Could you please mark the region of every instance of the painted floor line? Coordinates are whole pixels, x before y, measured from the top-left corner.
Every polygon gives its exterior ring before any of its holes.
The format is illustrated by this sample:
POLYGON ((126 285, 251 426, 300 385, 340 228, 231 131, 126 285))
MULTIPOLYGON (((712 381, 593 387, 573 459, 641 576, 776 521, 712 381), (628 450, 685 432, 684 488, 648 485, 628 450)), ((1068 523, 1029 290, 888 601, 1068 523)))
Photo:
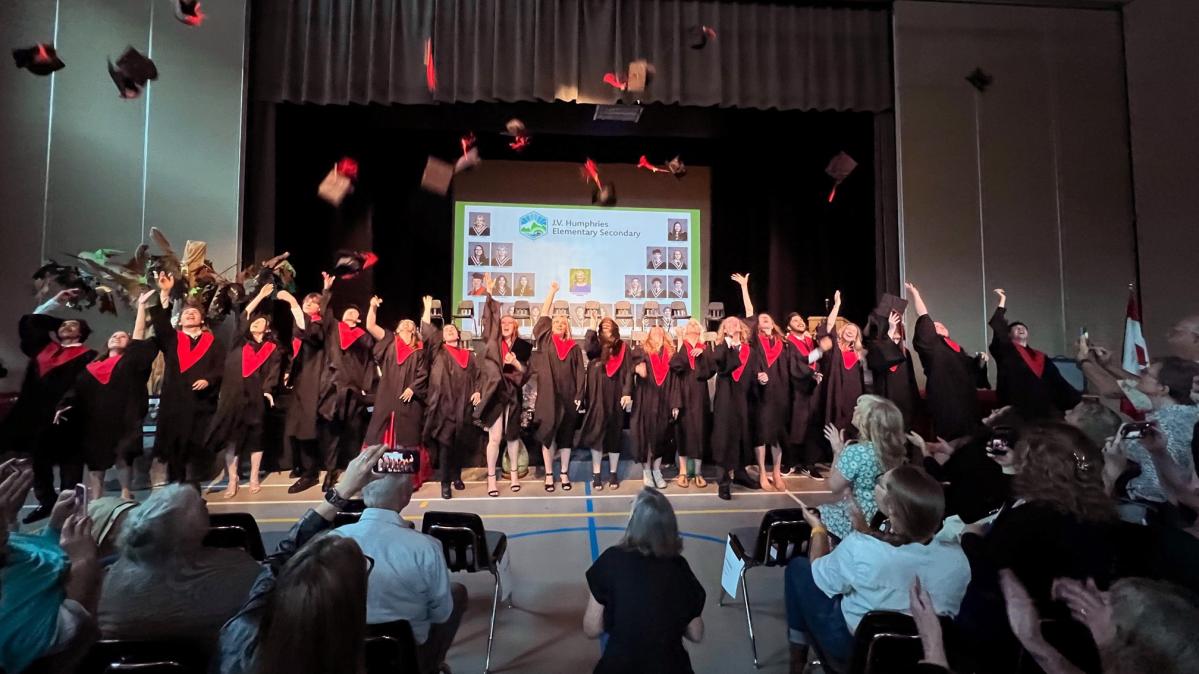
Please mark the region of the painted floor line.
MULTIPOLYGON (((564 501, 584 501, 590 499, 635 499, 636 491, 628 494, 575 495, 537 496, 465 497, 457 496, 447 502, 451 503, 457 501, 481 501, 495 503, 501 503, 515 501, 541 501, 545 502, 564 501)), ((208 506, 237 506, 241 507, 263 505, 300 505, 321 503, 321 500, 243 500, 209 500, 208 506)), ((734 493, 734 499, 746 496, 776 496, 782 494, 778 492, 747 492, 745 493, 734 493)), ((716 493, 692 493, 688 494, 666 493, 667 498, 706 496, 716 496, 716 493)), ((796 499, 795 494, 832 494, 827 489, 818 491, 808 491, 782 492, 796 499)), ((420 494, 416 494, 413 499, 434 503, 441 502, 441 498, 425 498, 420 494)))
MULTIPOLYGON (((479 514, 482 519, 540 519, 585 518, 590 519, 603 517, 608 518, 612 517, 627 518, 629 513, 621 511, 615 512, 542 513, 479 514)), ((715 515, 745 513, 764 513, 769 509, 699 509, 695 510, 675 510, 677 516, 700 515, 715 515)), ((297 518, 255 518, 259 524, 290 524, 295 522, 297 518)), ((403 515, 403 519, 415 522, 421 521, 423 515, 403 515)))

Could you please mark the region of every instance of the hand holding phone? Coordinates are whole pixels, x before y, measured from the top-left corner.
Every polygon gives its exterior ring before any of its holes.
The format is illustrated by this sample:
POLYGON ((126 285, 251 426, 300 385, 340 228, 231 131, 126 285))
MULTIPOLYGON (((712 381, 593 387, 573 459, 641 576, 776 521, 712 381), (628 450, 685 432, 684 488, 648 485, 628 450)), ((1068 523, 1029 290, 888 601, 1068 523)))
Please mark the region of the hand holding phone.
POLYGON ((415 474, 419 472, 420 464, 419 452, 415 450, 397 449, 386 451, 377 461, 373 472, 380 474, 415 474))
POLYGON ((74 489, 75 501, 75 512, 82 516, 86 516, 88 508, 89 502, 88 490, 85 484, 80 483, 75 485, 74 489))

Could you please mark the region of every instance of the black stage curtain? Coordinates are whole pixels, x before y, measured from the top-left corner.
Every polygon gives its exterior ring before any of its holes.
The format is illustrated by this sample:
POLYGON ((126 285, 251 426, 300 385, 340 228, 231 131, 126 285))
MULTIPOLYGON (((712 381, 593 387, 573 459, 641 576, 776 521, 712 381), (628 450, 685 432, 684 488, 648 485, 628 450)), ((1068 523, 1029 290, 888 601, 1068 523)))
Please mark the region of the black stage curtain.
POLYGON ((581 161, 587 155, 602 163, 635 162, 642 153, 655 157, 681 156, 691 165, 712 167, 709 299, 724 302, 732 314, 741 312, 740 290, 728 279, 733 272, 750 272, 754 304, 781 317, 791 310, 821 315, 835 288, 844 291, 846 317, 862 320, 873 305, 876 290, 875 119, 870 113, 763 111, 648 105, 639 125, 593 122, 588 105, 532 103, 520 105, 472 104, 425 106, 270 106, 269 143, 258 138, 250 157, 251 188, 248 193, 247 223, 264 247, 254 252, 259 259, 286 249, 299 272, 300 291, 317 289, 320 269, 327 269, 336 247, 371 247, 382 256, 372 278, 363 278, 338 294, 342 301, 365 303, 372 291, 386 299, 380 313, 384 324, 418 314, 423 293, 448 300, 451 287, 452 233, 451 200, 421 191, 418 184, 428 154, 450 159, 458 152, 458 137, 469 128, 479 133, 481 156, 529 161, 581 161), (359 159, 361 179, 354 193, 337 209, 316 197, 316 186, 335 161, 345 154, 359 159), (835 201, 827 201, 832 182, 823 170, 830 157, 843 149, 861 163, 838 189, 835 201), (492 132, 516 115, 535 133, 533 146, 519 156, 506 148, 509 139, 492 132))
POLYGON ((609 103, 633 98, 602 82, 605 72, 623 72, 631 60, 646 59, 656 67, 650 86, 636 98, 651 103, 789 110, 846 110, 879 112, 892 106, 890 10, 884 5, 808 6, 778 2, 719 2, 712 0, 276 0, 252 3, 252 90, 259 101, 330 104, 410 104, 513 101, 609 103), (713 26, 719 35, 703 49, 690 49, 688 28, 701 25, 713 26), (426 88, 425 43, 430 37, 438 79, 434 93, 426 88))

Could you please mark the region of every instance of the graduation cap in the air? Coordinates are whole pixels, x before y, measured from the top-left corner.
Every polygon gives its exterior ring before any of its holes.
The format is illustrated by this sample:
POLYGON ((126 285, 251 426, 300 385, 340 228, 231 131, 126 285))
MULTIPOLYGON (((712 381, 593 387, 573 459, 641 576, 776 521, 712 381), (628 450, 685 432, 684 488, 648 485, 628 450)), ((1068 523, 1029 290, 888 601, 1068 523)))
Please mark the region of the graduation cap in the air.
POLYGON ((344 157, 333 166, 318 187, 318 196, 334 206, 339 206, 346 196, 353 192, 354 182, 358 176, 358 165, 355 159, 344 157))
POLYGON ((703 25, 691 26, 687 31, 687 35, 690 48, 695 49, 701 49, 707 46, 708 41, 716 39, 716 32, 713 28, 703 25))
POLYGON ((142 89, 149 80, 156 80, 158 76, 158 71, 152 60, 144 56, 130 45, 114 65, 110 60, 108 66, 109 73, 119 92, 121 97, 131 99, 139 97, 142 89))
POLYGON ((481 163, 481 159, 477 147, 475 135, 471 132, 459 139, 464 154, 455 162, 454 169, 455 174, 471 169, 481 163))
POLYGON ((432 94, 436 89, 437 79, 433 53, 432 39, 426 37, 424 51, 424 61, 427 89, 432 94))
POLYGON ((200 9, 200 2, 197 0, 173 0, 175 17, 181 22, 190 26, 199 26, 203 21, 205 16, 200 9))
POLYGON ((669 172, 670 169, 659 167, 649 162, 646 156, 642 154, 636 167, 648 170, 653 173, 664 173, 669 172))
POLYGON ((355 277, 363 271, 375 265, 379 258, 373 252, 365 251, 343 251, 338 251, 332 275, 342 279, 349 279, 355 277))
POLYGON ((524 123, 520 119, 514 118, 507 122, 506 127, 507 135, 513 136, 514 140, 509 143, 509 147, 515 151, 519 152, 524 150, 529 144, 531 140, 524 123))
POLYGON ((668 171, 677 178, 680 178, 686 175, 687 170, 685 165, 679 156, 677 156, 667 162, 666 167, 668 171))
POLYGON ((443 196, 447 194, 454 174, 454 167, 450 163, 429 155, 421 180, 422 189, 443 196))
POLYGON ((31 47, 13 49, 12 51, 16 67, 23 68, 36 75, 43 76, 50 74, 65 67, 65 63, 58 57, 55 49, 51 44, 39 43, 31 47))
POLYGON ((623 79, 617 74, 613 72, 607 72, 603 77, 603 82, 619 90, 624 91, 627 87, 627 81, 623 79))
POLYGON ((834 181, 833 187, 828 197, 829 204, 834 200, 837 188, 853 171, 857 167, 857 162, 843 151, 832 157, 824 172, 831 177, 834 181))
POLYGON ((613 205, 616 201, 616 191, 615 184, 611 182, 605 184, 600 178, 597 165, 592 159, 588 158, 585 162, 582 170, 585 181, 594 184, 592 196, 592 202, 605 206, 613 205))

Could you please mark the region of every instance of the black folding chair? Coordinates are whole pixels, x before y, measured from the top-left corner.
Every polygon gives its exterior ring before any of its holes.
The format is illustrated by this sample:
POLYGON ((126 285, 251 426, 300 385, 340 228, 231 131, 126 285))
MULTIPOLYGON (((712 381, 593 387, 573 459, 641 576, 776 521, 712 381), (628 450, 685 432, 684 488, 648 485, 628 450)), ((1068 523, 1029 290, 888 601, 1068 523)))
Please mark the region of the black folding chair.
POLYGON ((242 549, 257 561, 263 561, 266 555, 265 549, 257 522, 251 514, 242 512, 209 514, 210 528, 202 544, 209 547, 242 549))
POLYGON ((189 643, 175 640, 125 640, 112 639, 96 641, 77 670, 83 674, 112 674, 125 673, 150 674, 203 674, 207 669, 206 656, 189 643))
POLYGON ((399 620, 391 622, 367 626, 367 637, 365 641, 365 657, 367 674, 419 674, 419 662, 417 654, 417 646, 409 621, 399 620))
MULTIPOLYGON (((812 530, 804 519, 800 508, 770 510, 765 513, 759 527, 743 527, 734 529, 728 533, 728 541, 734 554, 744 565, 740 574, 739 583, 742 593, 755 670, 759 668, 747 580, 747 572, 754 567, 785 567, 793 557, 805 555, 812 530)), ((718 605, 723 606, 725 593, 722 585, 719 594, 718 605)))
POLYGON ((444 512, 432 511, 424 514, 421 531, 438 539, 442 544, 449 571, 472 573, 486 571, 494 576, 494 590, 484 674, 490 673, 490 663, 495 627, 495 620, 500 597, 502 592, 499 565, 506 551, 507 537, 504 533, 485 530, 480 516, 473 513, 444 512))

